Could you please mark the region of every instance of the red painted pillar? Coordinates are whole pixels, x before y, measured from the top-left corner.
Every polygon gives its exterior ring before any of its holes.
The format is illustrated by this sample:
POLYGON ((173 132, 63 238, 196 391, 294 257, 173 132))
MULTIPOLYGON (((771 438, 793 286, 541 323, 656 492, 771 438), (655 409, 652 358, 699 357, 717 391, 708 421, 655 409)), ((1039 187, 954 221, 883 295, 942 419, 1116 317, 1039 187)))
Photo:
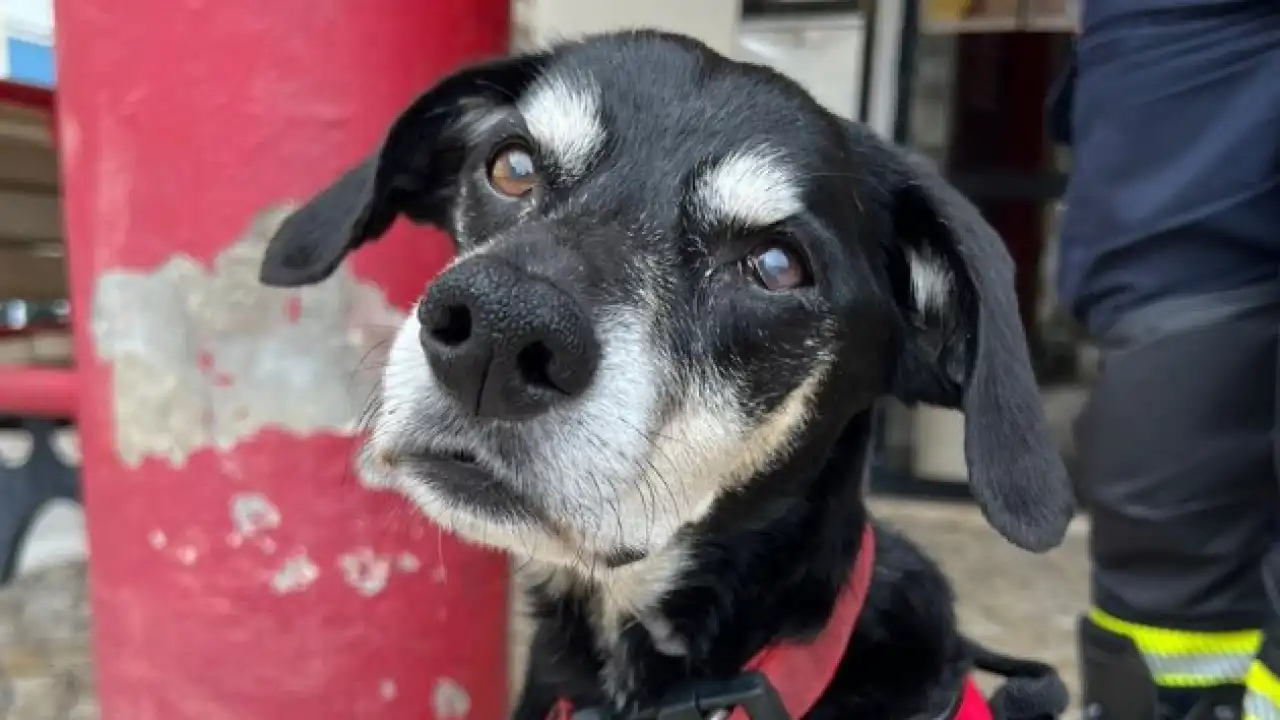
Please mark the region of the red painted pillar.
POLYGON ((503 558, 457 543, 417 517, 395 496, 364 486, 352 464, 354 422, 370 396, 378 348, 450 252, 443 236, 402 227, 321 286, 293 292, 261 288, 255 278, 265 239, 292 201, 304 197, 371 150, 396 112, 443 73, 466 61, 502 53, 508 37, 508 0, 220 0, 216 2, 60 0, 57 5, 60 124, 78 366, 83 380, 81 414, 98 686, 104 720, 496 719, 505 713, 506 572, 503 558))

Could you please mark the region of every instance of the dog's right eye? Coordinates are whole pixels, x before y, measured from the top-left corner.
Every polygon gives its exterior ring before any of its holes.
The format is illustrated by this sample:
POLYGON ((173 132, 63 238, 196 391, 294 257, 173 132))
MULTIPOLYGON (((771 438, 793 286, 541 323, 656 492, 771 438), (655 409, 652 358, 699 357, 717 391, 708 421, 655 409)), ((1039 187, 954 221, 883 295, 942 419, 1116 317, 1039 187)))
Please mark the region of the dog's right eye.
POLYGON ((524 197, 536 187, 541 179, 532 153, 522 144, 509 144, 500 149, 494 156, 489 165, 488 178, 490 184, 499 194, 513 198, 524 197))
POLYGON ((750 275, 755 282, 765 289, 772 292, 782 292, 810 284, 810 273, 800 253, 792 246, 779 242, 758 247, 747 256, 746 263, 750 275))

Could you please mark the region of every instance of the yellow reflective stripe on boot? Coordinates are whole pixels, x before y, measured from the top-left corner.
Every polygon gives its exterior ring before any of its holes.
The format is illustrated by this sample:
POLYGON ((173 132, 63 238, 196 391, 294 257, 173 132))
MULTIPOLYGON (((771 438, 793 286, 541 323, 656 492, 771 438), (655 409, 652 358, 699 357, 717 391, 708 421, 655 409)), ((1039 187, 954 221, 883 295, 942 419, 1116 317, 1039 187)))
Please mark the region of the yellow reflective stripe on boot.
POLYGON ((1089 614, 1089 619, 1100 628, 1127 637, 1133 641, 1143 656, 1157 685, 1165 687, 1207 687, 1230 682, 1239 682, 1248 672, 1261 645, 1262 635, 1259 630, 1249 630, 1214 632, 1200 632, 1176 630, 1143 625, 1122 620, 1094 607, 1089 614))
POLYGON ((1244 720, 1280 720, 1280 680, 1263 662, 1255 660, 1250 666, 1245 678, 1246 693, 1244 701, 1244 720))

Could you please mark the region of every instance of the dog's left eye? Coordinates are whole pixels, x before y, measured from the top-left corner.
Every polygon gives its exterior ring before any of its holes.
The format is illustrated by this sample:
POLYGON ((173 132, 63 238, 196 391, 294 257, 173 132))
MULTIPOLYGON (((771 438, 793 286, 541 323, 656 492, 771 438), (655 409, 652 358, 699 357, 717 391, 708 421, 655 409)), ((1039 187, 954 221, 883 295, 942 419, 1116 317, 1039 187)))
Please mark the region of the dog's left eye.
POLYGON ((538 183, 540 178, 535 160, 528 149, 518 144, 512 144, 501 149, 489 164, 488 177, 491 186, 502 195, 514 198, 523 197, 533 190, 538 183))
POLYGON ((785 244, 779 243, 759 246, 746 257, 746 264, 754 281, 765 289, 774 292, 790 290, 810 284, 811 280, 809 272, 800 254, 795 248, 785 244))

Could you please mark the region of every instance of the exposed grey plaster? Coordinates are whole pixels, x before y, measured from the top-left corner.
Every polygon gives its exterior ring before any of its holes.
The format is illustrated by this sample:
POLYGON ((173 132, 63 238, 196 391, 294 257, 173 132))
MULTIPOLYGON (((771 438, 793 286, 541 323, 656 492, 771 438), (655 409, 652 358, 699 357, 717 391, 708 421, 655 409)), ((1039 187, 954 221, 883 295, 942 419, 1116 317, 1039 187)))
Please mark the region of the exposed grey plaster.
POLYGON ((465 718, 469 715, 471 707, 471 699, 466 689, 456 681, 447 677, 441 677, 436 681, 433 691, 433 708, 435 717, 441 720, 456 720, 465 718))
POLYGON ((273 591, 281 595, 299 592, 309 587, 319 578, 320 572, 319 568, 309 557, 305 551, 301 551, 287 559, 272 578, 270 584, 273 591))
POLYGON ((285 207, 266 210, 251 225, 245 235, 205 266, 182 254, 150 271, 122 270, 103 274, 95 286, 90 319, 98 358, 111 365, 115 444, 123 462, 133 467, 152 457, 179 468, 194 451, 207 448, 227 449, 268 427, 282 428, 300 435, 351 432, 370 398, 382 364, 382 355, 403 315, 389 305, 378 287, 355 279, 345 267, 317 286, 292 290, 266 288, 256 280, 266 241, 291 209, 285 207))

